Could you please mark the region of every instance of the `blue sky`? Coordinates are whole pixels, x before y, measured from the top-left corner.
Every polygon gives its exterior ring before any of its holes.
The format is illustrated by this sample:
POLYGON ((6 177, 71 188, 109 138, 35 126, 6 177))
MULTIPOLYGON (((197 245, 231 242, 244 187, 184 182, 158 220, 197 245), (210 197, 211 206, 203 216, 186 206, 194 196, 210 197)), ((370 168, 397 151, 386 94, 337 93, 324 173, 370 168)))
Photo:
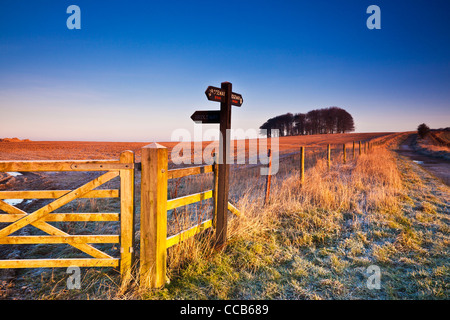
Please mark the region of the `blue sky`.
MULTIPOLYGON (((381 1, 377 0, 305 1, 82 1, 20 1, 2 0, 0 4, 0 137, 16 137, 37 140, 154 141, 169 141, 173 131, 180 128, 195 131, 190 115, 196 110, 211 110, 220 108, 217 103, 207 101, 204 91, 208 85, 219 86, 222 81, 232 82, 234 91, 243 94, 244 102, 242 108, 233 107, 232 122, 233 128, 256 129, 270 117, 288 112, 306 112, 312 109, 333 106, 344 108, 353 115, 357 132, 414 130, 422 121, 434 128, 450 126, 450 1, 381 1), (81 8, 81 30, 68 30, 66 8, 73 3, 81 8), (381 8, 381 30, 371 30, 366 27, 367 7, 374 4, 381 8)), ((216 127, 205 124, 205 129, 216 127)))

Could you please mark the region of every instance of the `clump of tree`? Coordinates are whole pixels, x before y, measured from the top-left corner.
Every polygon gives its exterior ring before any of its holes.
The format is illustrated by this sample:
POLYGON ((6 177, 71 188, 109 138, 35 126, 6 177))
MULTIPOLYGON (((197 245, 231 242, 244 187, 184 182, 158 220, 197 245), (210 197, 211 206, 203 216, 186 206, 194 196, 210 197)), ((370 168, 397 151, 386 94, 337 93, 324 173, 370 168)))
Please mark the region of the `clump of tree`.
POLYGON ((418 133, 418 134, 422 139, 425 138, 426 135, 430 132, 430 128, 424 123, 423 123, 419 125, 417 129, 418 133))
POLYGON ((304 135, 342 133, 351 132, 355 130, 353 117, 344 109, 336 107, 327 108, 312 110, 306 113, 295 113, 297 114, 288 113, 268 119, 264 124, 260 126, 260 130, 267 130, 268 137, 271 137, 271 129, 278 129, 280 136, 304 135))

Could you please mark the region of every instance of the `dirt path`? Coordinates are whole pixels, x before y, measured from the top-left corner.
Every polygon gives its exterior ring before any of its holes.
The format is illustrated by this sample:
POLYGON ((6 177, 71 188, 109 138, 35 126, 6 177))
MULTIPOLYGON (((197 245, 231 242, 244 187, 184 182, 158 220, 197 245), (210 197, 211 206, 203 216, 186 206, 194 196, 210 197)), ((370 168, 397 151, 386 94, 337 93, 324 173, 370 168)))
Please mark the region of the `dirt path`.
POLYGON ((413 145, 416 139, 416 134, 410 134, 399 147, 396 151, 400 154, 409 157, 413 161, 418 164, 436 177, 443 181, 446 185, 450 186, 450 161, 443 159, 424 155, 419 153, 414 150, 413 145))

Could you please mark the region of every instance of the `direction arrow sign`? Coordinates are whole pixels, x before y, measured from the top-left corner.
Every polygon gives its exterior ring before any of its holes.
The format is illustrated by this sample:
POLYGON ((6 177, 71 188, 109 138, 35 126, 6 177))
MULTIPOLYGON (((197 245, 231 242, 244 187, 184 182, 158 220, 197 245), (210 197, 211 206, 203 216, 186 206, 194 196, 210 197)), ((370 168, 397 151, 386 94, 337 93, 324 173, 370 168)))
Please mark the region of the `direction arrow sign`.
MULTIPOLYGON (((226 94, 224 90, 216 87, 210 86, 209 85, 205 92, 206 96, 207 96, 208 100, 212 101, 225 102, 225 94, 226 94)), ((242 95, 232 92, 231 97, 231 104, 239 107, 243 104, 243 99, 242 95)))
POLYGON ((232 92, 231 97, 231 104, 239 107, 241 106, 243 102, 243 98, 242 95, 232 92))
POLYGON ((206 96, 207 96, 208 100, 213 101, 224 102, 225 100, 225 91, 219 88, 214 87, 209 85, 205 92, 206 96))
POLYGON ((195 111, 191 116, 192 121, 201 122, 207 124, 216 123, 220 123, 220 111, 218 110, 210 110, 206 111, 195 111))

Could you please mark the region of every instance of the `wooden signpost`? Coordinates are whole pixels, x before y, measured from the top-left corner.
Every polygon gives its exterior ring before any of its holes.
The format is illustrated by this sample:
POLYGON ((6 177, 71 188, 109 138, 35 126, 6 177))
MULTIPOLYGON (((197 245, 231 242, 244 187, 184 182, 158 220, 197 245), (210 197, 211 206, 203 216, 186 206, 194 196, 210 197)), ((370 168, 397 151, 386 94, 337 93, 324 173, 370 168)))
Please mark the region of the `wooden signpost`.
POLYGON ((214 217, 216 224, 216 244, 219 248, 226 244, 227 234, 228 193, 229 191, 229 164, 227 160, 229 154, 230 144, 231 114, 231 105, 240 107, 243 102, 242 95, 232 92, 232 84, 228 82, 222 82, 220 88, 209 86, 205 92, 208 100, 213 101, 220 102, 220 111, 197 111, 190 117, 194 121, 204 123, 220 123, 219 157, 218 172, 216 209, 214 213, 214 217))

